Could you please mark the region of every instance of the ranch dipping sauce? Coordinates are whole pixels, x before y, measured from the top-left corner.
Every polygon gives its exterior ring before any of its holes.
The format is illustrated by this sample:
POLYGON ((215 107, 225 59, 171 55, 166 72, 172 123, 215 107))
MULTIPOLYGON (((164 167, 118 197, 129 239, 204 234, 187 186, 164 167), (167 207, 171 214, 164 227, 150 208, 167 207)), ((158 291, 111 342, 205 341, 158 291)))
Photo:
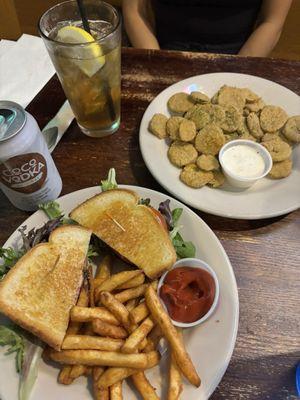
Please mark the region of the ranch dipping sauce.
POLYGON ((222 156, 222 160, 224 165, 232 174, 245 178, 251 178, 260 177, 264 173, 265 169, 265 163, 264 159, 260 153, 256 148, 249 146, 245 144, 240 144, 228 148, 224 152, 222 156))

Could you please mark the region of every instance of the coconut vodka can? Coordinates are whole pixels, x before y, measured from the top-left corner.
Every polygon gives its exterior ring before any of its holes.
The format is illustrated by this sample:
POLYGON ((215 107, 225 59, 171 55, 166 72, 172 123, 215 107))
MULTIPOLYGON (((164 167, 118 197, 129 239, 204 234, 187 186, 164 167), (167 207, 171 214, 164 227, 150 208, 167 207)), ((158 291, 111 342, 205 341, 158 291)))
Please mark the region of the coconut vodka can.
POLYGON ((62 181, 43 136, 35 119, 18 104, 10 101, 0 101, 0 188, 15 207, 27 211, 32 211, 37 209, 39 204, 56 199, 60 194, 62 187, 62 181))

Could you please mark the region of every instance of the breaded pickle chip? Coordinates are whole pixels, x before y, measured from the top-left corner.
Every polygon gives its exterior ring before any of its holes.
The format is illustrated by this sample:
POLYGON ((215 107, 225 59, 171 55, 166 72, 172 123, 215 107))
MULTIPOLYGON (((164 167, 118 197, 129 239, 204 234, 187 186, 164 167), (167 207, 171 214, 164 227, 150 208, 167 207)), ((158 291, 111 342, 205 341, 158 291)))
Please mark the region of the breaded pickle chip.
POLYGON ((244 107, 246 102, 245 97, 242 91, 242 89, 234 87, 232 87, 224 85, 219 91, 218 102, 218 104, 223 106, 225 107, 229 106, 233 106, 237 108, 238 110, 242 111, 244 107))
POLYGON ((225 110, 225 117, 224 121, 220 123, 220 127, 227 132, 233 132, 235 131, 241 126, 242 122, 242 114, 236 108, 232 106, 228 106, 225 110))
POLYGON ((298 116, 294 116, 288 119, 282 131, 285 137, 290 141, 296 143, 300 143, 300 115, 298 116))
POLYGON ((178 141, 174 141, 171 145, 168 151, 168 156, 171 163, 178 167, 181 167, 191 163, 194 163, 196 161, 198 154, 197 150, 195 148, 192 144, 184 142, 178 141))
POLYGON ((158 113, 156 114, 154 114, 149 124, 149 131, 159 138, 162 139, 166 137, 167 135, 166 128, 166 124, 168 119, 165 115, 158 113))
POLYGON ((214 188, 215 188, 219 187, 223 185, 225 181, 225 177, 223 173, 221 171, 217 170, 215 171, 213 171, 213 177, 208 183, 208 185, 213 187, 214 188))
POLYGON ((183 114, 193 107, 194 103, 190 99, 188 94, 183 92, 182 92, 174 94, 170 97, 167 104, 170 111, 179 114, 183 114))
POLYGON ((180 124, 184 119, 183 117, 177 116, 173 116, 169 118, 166 124, 166 129, 167 133, 172 140, 179 140, 179 128, 180 124))
POLYGON ((255 113, 251 112, 246 118, 247 124, 250 134, 257 138, 261 138, 264 134, 264 133, 261 128, 260 123, 259 117, 255 113))
POLYGON ((213 179, 213 173, 211 172, 203 171, 199 169, 197 165, 193 164, 189 164, 184 167, 180 174, 180 178, 182 182, 189 186, 193 188, 200 188, 207 184, 207 183, 213 179))
POLYGON ((286 122, 288 118, 287 114, 286 113, 281 107, 269 105, 270 106, 265 106, 262 110, 260 114, 260 124, 262 129, 267 132, 272 132, 278 130, 283 127, 283 126, 286 122))
POLYGON ((280 139, 276 139, 261 143, 269 152, 274 162, 278 162, 283 161, 287 159, 291 156, 292 150, 290 146, 285 142, 284 142, 280 139))
POLYGON ((219 169, 220 166, 218 161, 217 158, 211 155, 202 154, 197 158, 196 162, 197 166, 201 169, 205 171, 211 171, 219 169))
POLYGON ((265 104, 263 100, 262 99, 258 99, 257 101, 250 103, 246 103, 244 110, 249 110, 251 112, 258 112, 264 108, 265 106, 265 104))
POLYGON ((247 124, 246 119, 244 116, 241 120, 240 124, 237 129, 237 132, 241 135, 246 135, 250 134, 247 124))
POLYGON ((275 131, 277 132, 271 132, 265 133, 261 139, 262 142, 266 142, 272 140, 280 139, 279 136, 279 131, 275 131))
POLYGON ((211 102, 210 101, 210 98, 208 96, 201 92, 197 91, 194 91, 190 93, 190 95, 191 99, 196 103, 202 104, 211 102))
POLYGON ((201 129, 210 122, 211 119, 209 113, 204 110, 203 110, 201 105, 196 105, 190 109, 185 115, 185 118, 190 120, 194 122, 197 130, 201 129))
POLYGON ((235 140, 239 139, 240 137, 238 133, 236 132, 234 132, 230 134, 224 134, 225 139, 225 143, 235 140))
POLYGON ((247 104, 248 103, 253 103, 259 100, 260 98, 260 97, 248 88, 242 88, 241 90, 245 98, 247 104))
POLYGON ((185 119, 180 123, 179 130, 179 137, 181 141, 187 142, 192 141, 195 137, 197 132, 196 130, 196 126, 194 122, 191 120, 185 119))
POLYGON ((286 159, 286 160, 279 162, 275 162, 272 167, 271 171, 270 171, 268 176, 274 179, 280 179, 289 176, 292 170, 292 163, 291 159, 286 159))
POLYGON ((204 105, 200 105, 199 107, 210 115, 210 123, 215 123, 219 125, 221 125, 225 120, 225 108, 221 107, 220 105, 208 104, 202 104, 204 105))
POLYGON ((209 124, 204 127, 197 135, 195 141, 195 146, 198 151, 204 154, 216 155, 224 144, 225 142, 225 138, 221 128, 215 124, 209 124))

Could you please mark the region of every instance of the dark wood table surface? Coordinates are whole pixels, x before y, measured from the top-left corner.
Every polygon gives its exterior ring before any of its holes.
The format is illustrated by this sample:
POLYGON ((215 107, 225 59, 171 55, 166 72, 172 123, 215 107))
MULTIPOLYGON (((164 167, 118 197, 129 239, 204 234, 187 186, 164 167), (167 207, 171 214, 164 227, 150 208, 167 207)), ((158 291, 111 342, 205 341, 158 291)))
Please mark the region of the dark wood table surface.
MULTIPOLYGON (((242 400, 254 399, 287 400, 296 399, 295 378, 295 367, 300 358, 299 350, 300 344, 300 282, 299 278, 300 256, 300 210, 273 219, 247 221, 226 219, 196 211, 218 236, 231 260, 238 284, 240 305, 240 318, 237 342, 230 364, 226 373, 211 399, 242 400)), ((74 121, 53 153, 54 159, 63 180, 63 194, 99 184, 101 178, 105 177, 110 167, 116 166, 118 183, 144 186, 165 192, 150 174, 144 163, 139 149, 138 136, 140 122, 144 112, 150 101, 167 86, 190 76, 214 72, 235 72, 256 75, 275 81, 300 94, 300 62, 286 61, 271 59, 205 55, 189 53, 124 49, 122 61, 122 120, 120 130, 112 136, 101 139, 89 139, 81 133, 74 121)), ((28 108, 42 128, 54 116, 66 98, 55 76, 31 103, 28 108)), ((13 207, 1 193, 0 198, 0 244, 4 243, 11 233, 21 224, 28 214, 13 207)))

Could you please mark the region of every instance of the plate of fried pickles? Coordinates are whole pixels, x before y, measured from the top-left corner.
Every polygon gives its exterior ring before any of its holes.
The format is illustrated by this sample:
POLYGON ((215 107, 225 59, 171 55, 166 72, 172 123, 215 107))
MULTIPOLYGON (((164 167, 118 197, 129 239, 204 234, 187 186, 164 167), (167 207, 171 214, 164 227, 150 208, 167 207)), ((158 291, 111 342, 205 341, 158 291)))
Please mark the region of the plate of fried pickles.
POLYGON ((169 87, 159 94, 151 103, 144 114, 140 128, 140 146, 145 163, 152 174, 163 187, 190 206, 209 213, 225 217, 241 219, 260 219, 282 215, 299 208, 300 202, 300 101, 299 96, 288 89, 274 82, 255 76, 233 73, 213 73, 188 78, 169 87), (273 166, 268 176, 255 183, 252 187, 245 189, 234 188, 226 181, 219 163, 218 154, 225 143, 240 139, 244 139, 261 143, 272 156, 273 166))

